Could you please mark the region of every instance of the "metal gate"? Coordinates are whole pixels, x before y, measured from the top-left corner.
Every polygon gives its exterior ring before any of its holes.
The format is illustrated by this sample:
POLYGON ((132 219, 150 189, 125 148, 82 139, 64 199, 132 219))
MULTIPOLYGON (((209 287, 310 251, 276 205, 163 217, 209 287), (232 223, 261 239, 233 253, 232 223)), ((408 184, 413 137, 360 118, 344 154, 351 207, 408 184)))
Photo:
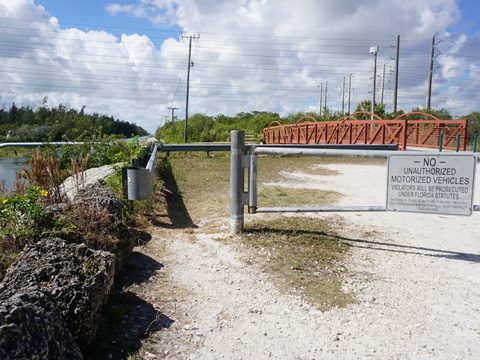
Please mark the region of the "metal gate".
MULTIPOLYGON (((384 150, 374 150, 360 149, 356 150, 304 148, 292 147, 257 147, 250 145, 246 147, 244 133, 245 132, 234 130, 231 136, 230 188, 230 233, 237 234, 244 231, 244 211, 246 206, 249 214, 272 212, 359 212, 372 211, 381 212, 386 211, 386 206, 347 206, 313 207, 292 207, 262 208, 257 206, 257 197, 258 155, 310 156, 343 156, 385 158, 392 154, 398 154, 398 151, 384 150), (247 190, 245 193, 245 169, 248 169, 248 183, 247 190)), ((438 152, 422 152, 422 155, 438 155, 438 152)), ((473 211, 480 211, 480 205, 473 205, 473 211)), ((409 152, 407 154, 418 154, 418 152, 409 152)), ((474 154, 478 159, 480 159, 480 154, 474 154)))

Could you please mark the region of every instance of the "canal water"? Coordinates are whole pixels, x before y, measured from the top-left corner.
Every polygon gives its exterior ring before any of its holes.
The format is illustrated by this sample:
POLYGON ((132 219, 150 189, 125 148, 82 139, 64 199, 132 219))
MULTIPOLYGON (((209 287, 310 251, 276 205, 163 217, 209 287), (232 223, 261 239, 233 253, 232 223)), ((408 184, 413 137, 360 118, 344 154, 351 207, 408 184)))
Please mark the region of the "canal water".
POLYGON ((0 158, 0 189, 2 189, 2 182, 5 181, 5 190, 10 190, 13 186, 16 176, 16 172, 22 170, 22 167, 28 168, 28 158, 0 158))

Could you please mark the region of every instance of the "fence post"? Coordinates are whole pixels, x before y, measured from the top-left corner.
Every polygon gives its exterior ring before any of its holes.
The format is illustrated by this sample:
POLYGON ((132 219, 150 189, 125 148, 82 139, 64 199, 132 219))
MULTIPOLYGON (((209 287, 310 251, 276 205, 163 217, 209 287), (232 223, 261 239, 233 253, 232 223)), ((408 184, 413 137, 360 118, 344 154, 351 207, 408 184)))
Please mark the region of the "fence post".
POLYGON ((475 153, 477 149, 477 133, 474 134, 473 143, 473 152, 475 153))
POLYGON ((442 152, 443 142, 443 134, 441 133, 439 137, 439 152, 442 152))
POLYGON ((230 234, 238 234, 244 232, 244 205, 243 201, 244 187, 244 179, 243 158, 245 154, 245 131, 232 130, 231 135, 230 183, 230 234))

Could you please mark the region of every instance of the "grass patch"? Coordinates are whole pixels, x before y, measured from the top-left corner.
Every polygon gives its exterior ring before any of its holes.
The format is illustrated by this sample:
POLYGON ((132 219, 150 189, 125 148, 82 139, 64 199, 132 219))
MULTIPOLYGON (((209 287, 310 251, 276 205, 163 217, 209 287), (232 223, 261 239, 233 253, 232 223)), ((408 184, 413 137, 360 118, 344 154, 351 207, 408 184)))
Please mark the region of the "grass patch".
POLYGON ((344 265, 345 257, 349 249, 349 244, 342 240, 332 228, 333 223, 338 223, 339 219, 333 217, 327 221, 318 219, 302 217, 281 217, 273 220, 251 223, 246 230, 240 237, 241 241, 251 249, 253 256, 248 260, 260 266, 271 275, 278 287, 284 291, 299 294, 308 302, 316 306, 323 311, 327 310, 333 307, 343 307, 355 301, 353 294, 344 292, 342 288, 342 281, 347 271, 344 265))
POLYGON ((296 189, 274 186, 272 187, 263 187, 263 188, 258 195, 258 203, 260 207, 277 207, 300 206, 324 206, 333 203, 340 195, 339 193, 332 191, 296 189))

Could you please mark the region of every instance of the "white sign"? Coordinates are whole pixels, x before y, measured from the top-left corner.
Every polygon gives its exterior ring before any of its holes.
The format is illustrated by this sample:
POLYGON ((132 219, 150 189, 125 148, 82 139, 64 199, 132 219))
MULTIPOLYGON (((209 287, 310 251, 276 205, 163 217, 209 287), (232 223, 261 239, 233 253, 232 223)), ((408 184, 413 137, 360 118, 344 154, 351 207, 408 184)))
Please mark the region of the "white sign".
POLYGON ((426 156, 426 155, 395 154, 388 157, 387 201, 386 209, 390 211, 399 211, 429 213, 459 215, 472 215, 473 205, 476 159, 475 155, 444 154, 426 156))

